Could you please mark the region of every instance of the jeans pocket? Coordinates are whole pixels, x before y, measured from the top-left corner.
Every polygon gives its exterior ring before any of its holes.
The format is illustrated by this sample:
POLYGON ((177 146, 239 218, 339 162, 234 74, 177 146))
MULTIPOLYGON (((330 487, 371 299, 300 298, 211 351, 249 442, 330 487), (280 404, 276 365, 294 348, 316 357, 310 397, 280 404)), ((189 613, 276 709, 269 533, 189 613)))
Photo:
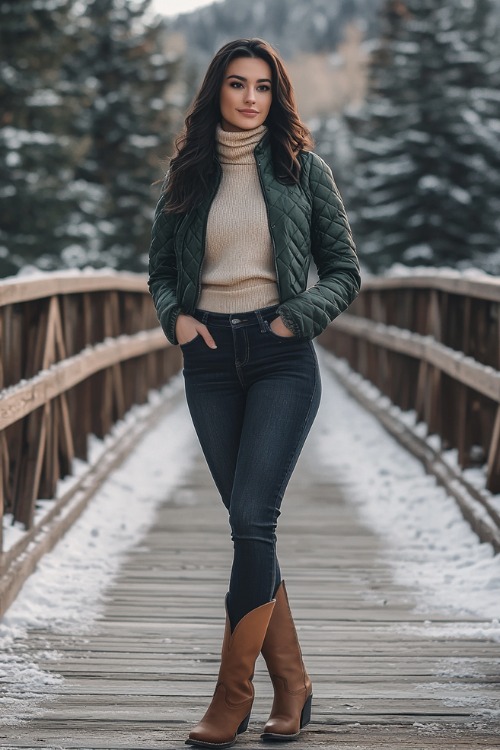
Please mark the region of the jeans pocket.
POLYGON ((192 339, 185 343, 180 345, 181 350, 184 351, 188 348, 199 342, 199 340, 203 341, 203 338, 198 332, 197 335, 192 339))
POLYGON ((267 332, 271 337, 276 339, 281 342, 294 341, 299 341, 298 337, 293 334, 290 336, 282 336, 274 332, 271 327, 269 321, 265 320, 265 324, 267 332))

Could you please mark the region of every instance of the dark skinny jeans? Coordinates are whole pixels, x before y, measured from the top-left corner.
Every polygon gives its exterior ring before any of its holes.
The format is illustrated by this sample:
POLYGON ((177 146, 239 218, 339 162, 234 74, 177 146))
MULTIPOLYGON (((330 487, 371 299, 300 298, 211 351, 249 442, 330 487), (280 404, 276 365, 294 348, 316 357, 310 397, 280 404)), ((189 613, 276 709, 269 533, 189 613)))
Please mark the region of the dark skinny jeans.
POLYGON ((319 406, 321 389, 317 359, 312 342, 294 337, 280 337, 272 331, 269 324, 277 315, 276 306, 251 312, 228 314, 213 313, 197 310, 193 317, 206 324, 217 345, 215 350, 208 348, 201 335, 181 346, 184 357, 184 372, 187 401, 195 429, 215 483, 228 511, 234 554, 229 586, 228 609, 232 628, 248 612, 272 599, 281 579, 276 550, 276 529, 283 495, 319 406))

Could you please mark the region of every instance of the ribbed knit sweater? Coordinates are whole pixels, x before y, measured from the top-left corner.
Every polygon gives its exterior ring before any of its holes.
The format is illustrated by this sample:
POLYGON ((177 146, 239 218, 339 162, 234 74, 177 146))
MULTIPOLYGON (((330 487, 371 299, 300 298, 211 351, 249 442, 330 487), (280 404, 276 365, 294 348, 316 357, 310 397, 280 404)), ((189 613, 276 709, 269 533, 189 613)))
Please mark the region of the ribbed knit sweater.
POLYGON ((222 168, 222 179, 208 216, 205 251, 201 281, 202 287, 198 307, 208 311, 226 313, 244 312, 276 304, 279 300, 267 214, 253 151, 267 129, 265 124, 248 131, 227 132, 217 125, 216 132, 217 152, 222 168))

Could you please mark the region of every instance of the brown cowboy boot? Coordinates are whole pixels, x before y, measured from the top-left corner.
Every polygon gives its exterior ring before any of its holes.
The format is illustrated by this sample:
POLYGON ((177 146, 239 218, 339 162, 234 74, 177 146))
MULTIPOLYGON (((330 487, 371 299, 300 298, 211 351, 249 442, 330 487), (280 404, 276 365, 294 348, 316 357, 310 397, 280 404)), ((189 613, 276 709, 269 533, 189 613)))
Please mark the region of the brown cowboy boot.
POLYGON ((190 733, 186 744, 203 747, 223 749, 231 747, 239 734, 247 729, 254 697, 254 687, 252 682, 256 660, 261 650, 265 635, 275 604, 275 599, 252 610, 239 621, 232 634, 227 607, 226 597, 226 621, 219 675, 211 703, 204 716, 197 726, 190 733))
POLYGON ((312 693, 312 684, 304 666, 300 647, 292 615, 290 609, 284 581, 281 581, 276 594, 276 604, 266 634, 262 648, 262 653, 266 662, 274 687, 274 701, 269 719, 261 736, 265 740, 284 741, 294 739, 300 734, 300 730, 309 723, 311 715, 312 693))

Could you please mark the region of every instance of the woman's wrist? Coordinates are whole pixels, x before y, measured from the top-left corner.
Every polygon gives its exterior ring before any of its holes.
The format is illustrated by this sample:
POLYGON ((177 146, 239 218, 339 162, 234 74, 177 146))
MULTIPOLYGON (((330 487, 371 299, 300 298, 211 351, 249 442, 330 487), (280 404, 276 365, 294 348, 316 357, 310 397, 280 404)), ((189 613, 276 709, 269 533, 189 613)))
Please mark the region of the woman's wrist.
POLYGON ((279 336, 288 337, 294 336, 294 334, 285 324, 281 316, 280 315, 271 322, 270 326, 273 332, 279 336))

